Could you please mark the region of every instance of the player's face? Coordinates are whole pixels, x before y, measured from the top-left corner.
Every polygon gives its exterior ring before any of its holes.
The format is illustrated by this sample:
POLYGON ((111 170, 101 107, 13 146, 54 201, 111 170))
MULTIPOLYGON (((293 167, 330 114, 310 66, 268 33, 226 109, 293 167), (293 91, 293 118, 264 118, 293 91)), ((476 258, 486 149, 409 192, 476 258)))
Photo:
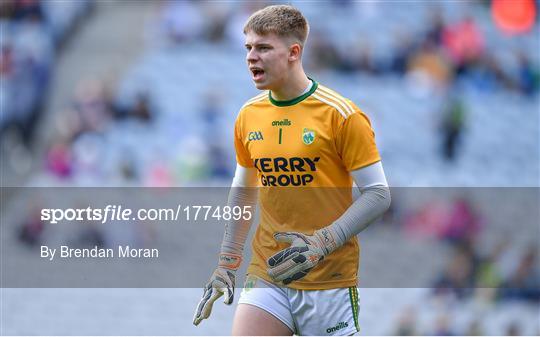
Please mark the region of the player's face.
POLYGON ((256 87, 261 90, 272 90, 281 87, 287 78, 289 63, 288 59, 289 53, 289 47, 283 39, 274 34, 259 35, 253 32, 246 33, 246 41, 245 45, 247 52, 246 58, 248 67, 256 87))

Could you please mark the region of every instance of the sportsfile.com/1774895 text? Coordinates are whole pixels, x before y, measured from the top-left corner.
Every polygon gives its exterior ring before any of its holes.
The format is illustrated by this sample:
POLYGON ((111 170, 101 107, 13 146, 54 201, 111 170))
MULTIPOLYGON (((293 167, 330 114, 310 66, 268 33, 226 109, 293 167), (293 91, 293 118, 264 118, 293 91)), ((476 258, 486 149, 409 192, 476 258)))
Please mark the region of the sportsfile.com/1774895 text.
POLYGON ((142 208, 135 210, 118 205, 108 205, 103 208, 94 208, 90 207, 84 208, 45 208, 41 209, 41 220, 54 224, 64 221, 97 221, 103 223, 110 221, 132 221, 139 220, 144 221, 148 220, 153 221, 211 221, 250 220, 253 216, 252 206, 232 206, 188 205, 179 205, 175 208, 142 208))

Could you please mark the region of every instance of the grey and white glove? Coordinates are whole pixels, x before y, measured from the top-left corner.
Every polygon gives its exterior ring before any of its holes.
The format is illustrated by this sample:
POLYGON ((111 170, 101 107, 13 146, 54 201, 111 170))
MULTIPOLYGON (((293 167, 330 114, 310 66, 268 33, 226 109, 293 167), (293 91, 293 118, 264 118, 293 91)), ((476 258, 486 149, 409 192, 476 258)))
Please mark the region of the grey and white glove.
POLYGON ((278 232, 274 234, 275 241, 290 243, 291 246, 282 250, 271 257, 267 260, 268 268, 267 273, 275 282, 282 282, 286 285, 304 277, 326 256, 338 248, 343 244, 332 228, 327 227, 316 231, 312 236, 297 232, 278 232))
POLYGON ((202 320, 207 318, 210 316, 214 302, 223 295, 225 294, 224 303, 228 305, 232 304, 234 299, 234 293, 236 272, 240 265, 242 260, 242 256, 231 254, 226 254, 222 253, 219 257, 219 261, 218 268, 213 273, 205 287, 203 295, 197 307, 193 320, 193 325, 198 325, 202 320))

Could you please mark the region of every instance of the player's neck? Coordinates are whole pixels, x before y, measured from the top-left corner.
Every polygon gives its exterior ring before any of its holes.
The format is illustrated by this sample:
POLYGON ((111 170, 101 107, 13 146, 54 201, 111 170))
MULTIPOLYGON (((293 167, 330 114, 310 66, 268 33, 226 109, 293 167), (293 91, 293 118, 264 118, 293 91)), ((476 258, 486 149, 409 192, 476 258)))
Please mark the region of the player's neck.
POLYGON ((278 101, 286 101, 294 99, 302 95, 311 82, 307 76, 302 72, 300 76, 294 77, 284 85, 277 90, 271 90, 272 98, 278 101))

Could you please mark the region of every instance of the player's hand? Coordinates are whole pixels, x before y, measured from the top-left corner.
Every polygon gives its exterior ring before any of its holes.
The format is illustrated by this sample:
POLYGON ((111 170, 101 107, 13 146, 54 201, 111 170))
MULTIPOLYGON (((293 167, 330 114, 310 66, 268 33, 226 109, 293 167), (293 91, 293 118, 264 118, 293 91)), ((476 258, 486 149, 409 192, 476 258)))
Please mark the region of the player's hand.
POLYGON ((296 232, 278 232, 274 234, 275 241, 290 243, 291 246, 277 253, 268 259, 268 274, 275 282, 283 282, 285 285, 302 278, 326 256, 338 247, 336 242, 335 233, 326 228, 316 231, 312 236, 296 232))
POLYGON ((221 254, 219 266, 214 272, 205 287, 203 295, 197 307, 193 320, 193 325, 198 325, 202 320, 207 318, 210 316, 214 302, 223 295, 225 294, 224 303, 228 305, 232 304, 234 299, 234 294, 236 271, 241 263, 241 257, 233 255, 221 254))

